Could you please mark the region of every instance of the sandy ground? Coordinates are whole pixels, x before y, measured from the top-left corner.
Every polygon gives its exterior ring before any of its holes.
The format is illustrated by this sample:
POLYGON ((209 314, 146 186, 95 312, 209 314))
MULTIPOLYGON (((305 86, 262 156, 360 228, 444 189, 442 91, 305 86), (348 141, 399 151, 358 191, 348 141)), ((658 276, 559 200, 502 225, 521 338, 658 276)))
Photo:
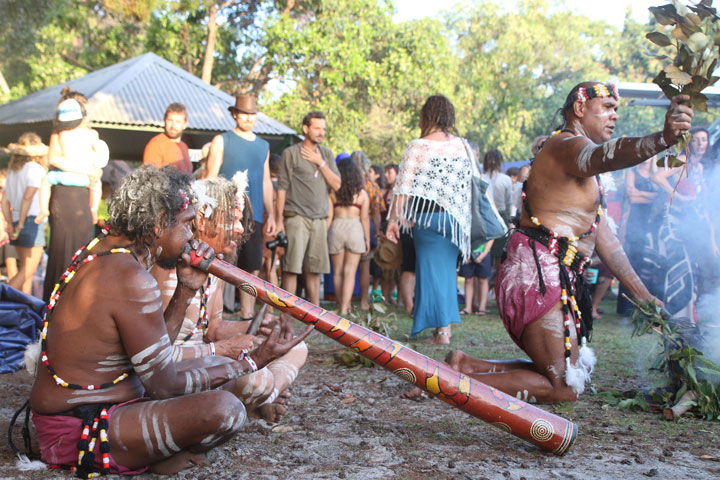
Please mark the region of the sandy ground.
MULTIPOLYGON (((415 479, 582 479, 589 478, 630 479, 652 477, 660 479, 720 479, 720 429, 717 424, 691 420, 681 428, 652 414, 637 415, 604 406, 598 397, 585 396, 575 405, 554 405, 542 407, 578 423, 579 435, 574 449, 562 457, 557 457, 434 399, 417 402, 398 399, 397 395, 406 390, 408 383, 380 368, 349 368, 327 364, 331 352, 338 345, 315 333, 309 340, 311 351, 308 363, 293 388, 289 412, 279 425, 271 425, 261 420, 248 420, 242 434, 210 454, 211 466, 192 468, 176 476, 183 479, 254 478, 334 479, 339 478, 364 479, 394 478, 415 479)), ((22 404, 30 389, 30 377, 25 371, 0 376, 0 427, 4 433, 13 410, 22 404)), ((69 472, 45 471, 22 472, 16 469, 13 455, 3 438, 0 451, 0 478, 71 478, 69 472)), ((17 428, 16 443, 22 443, 17 428)), ((139 478, 151 478, 155 475, 145 474, 139 478)))

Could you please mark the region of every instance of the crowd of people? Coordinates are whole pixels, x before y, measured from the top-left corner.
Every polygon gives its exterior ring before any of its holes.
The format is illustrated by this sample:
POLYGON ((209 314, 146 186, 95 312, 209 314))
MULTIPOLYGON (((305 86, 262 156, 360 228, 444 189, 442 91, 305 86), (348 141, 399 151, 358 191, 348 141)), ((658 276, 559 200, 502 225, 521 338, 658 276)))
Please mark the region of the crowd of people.
POLYGON ((275 155, 267 142, 252 132, 258 113, 255 97, 239 95, 228 109, 236 124, 232 130, 216 136, 206 148, 206 165, 194 173, 182 135, 188 123, 188 109, 176 102, 166 108, 163 131, 146 144, 142 167, 127 175, 115 192, 105 192, 100 179, 111 152, 89 123, 84 95, 64 89, 48 146, 35 134, 26 134, 9 147, 12 155, 2 197, 4 239, 15 249, 15 265, 4 251, 10 285, 29 294, 45 247, 45 217, 49 218, 50 232, 43 298, 48 304, 31 400, 43 460, 48 464, 75 465, 84 471, 173 473, 203 460, 205 451, 233 437, 249 413, 276 422, 285 414, 288 390, 308 356, 303 340, 312 329, 295 336, 289 318, 267 314, 258 333, 248 331, 257 309, 254 298, 189 265, 188 242, 200 258, 221 252, 226 260, 321 305, 321 275, 330 274, 339 315, 351 315, 357 274, 360 310, 370 309, 370 291, 379 285, 386 303, 396 298, 413 320, 411 336, 432 328, 431 344, 451 344, 453 326, 465 315, 488 313, 490 289, 494 289, 498 311, 511 338, 530 358, 502 362, 478 359, 453 350, 445 361, 454 368, 527 402, 574 401, 588 382, 596 360, 588 343, 597 306, 589 296, 588 283, 594 254, 635 300, 663 303, 671 314, 693 316, 697 296, 717 290, 717 216, 709 213, 715 194, 708 186, 717 170, 706 130, 695 128, 685 168, 656 169, 654 156, 676 143, 681 131, 691 128, 692 110, 681 95, 670 103, 663 130, 639 139, 611 139, 617 115, 618 92, 612 85, 586 81, 573 88, 560 111, 562 123, 553 136, 538 138, 532 147, 533 162, 503 174, 503 155, 495 148, 483 153, 481 169, 500 217, 511 229, 509 234, 472 248, 471 178, 480 152, 457 132, 454 106, 446 96, 431 95, 420 109, 420 138, 410 141, 399 164, 374 165, 362 151, 336 155, 324 144, 327 120, 322 112, 310 111, 302 120, 303 140, 275 155), (623 226, 626 256, 606 214, 601 175, 625 169, 628 210, 623 226), (108 197, 107 228, 93 240, 102 197, 108 197), (83 443, 88 429, 98 431, 98 450, 83 443), (458 303, 458 275, 464 278, 465 308, 458 303), (223 310, 239 308, 239 321, 223 320, 223 310), (128 446, 108 455, 108 443, 128 446))

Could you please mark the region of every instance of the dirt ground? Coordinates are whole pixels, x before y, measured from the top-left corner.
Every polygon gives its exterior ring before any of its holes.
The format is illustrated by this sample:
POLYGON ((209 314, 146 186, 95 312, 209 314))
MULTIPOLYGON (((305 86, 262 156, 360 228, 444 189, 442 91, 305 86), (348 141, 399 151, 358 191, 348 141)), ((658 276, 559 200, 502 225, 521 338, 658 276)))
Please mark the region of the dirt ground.
MULTIPOLYGON (((403 380, 380 368, 349 368, 331 363, 332 352, 342 347, 318 333, 309 337, 310 357, 293 388, 289 412, 279 425, 270 425, 261 420, 248 420, 242 434, 210 454, 211 466, 193 468, 175 476, 184 479, 273 479, 277 478, 310 479, 526 479, 640 479, 651 477, 662 479, 720 479, 720 430, 718 424, 690 418, 668 423, 655 413, 623 411, 605 404, 600 394, 586 394, 575 404, 546 405, 541 407, 576 422, 580 430, 574 448, 564 456, 557 457, 434 399, 417 402, 397 398, 409 386, 403 380)), ((12 411, 22 404, 30 391, 31 379, 24 370, 13 374, 0 375, 0 430, 5 434, 12 411)), ((14 458, 4 438, 0 444, 0 478, 44 479, 49 478, 72 478, 69 472, 46 471, 22 472, 16 469, 14 458)), ((639 382, 632 372, 623 372, 612 366, 600 376, 599 392, 611 385, 627 387, 639 382)), ((427 347, 425 353, 441 359, 445 349, 427 347)), ((16 443, 23 443, 16 427, 16 443)), ((151 478, 155 475, 145 474, 138 478, 151 478)))

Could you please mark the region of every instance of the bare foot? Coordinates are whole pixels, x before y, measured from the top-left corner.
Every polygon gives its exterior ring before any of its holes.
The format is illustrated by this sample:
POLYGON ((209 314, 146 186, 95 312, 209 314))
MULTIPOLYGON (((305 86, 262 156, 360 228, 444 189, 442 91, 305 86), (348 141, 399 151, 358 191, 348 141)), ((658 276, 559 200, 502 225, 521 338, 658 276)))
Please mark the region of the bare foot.
POLYGON ((270 404, 265 404, 261 405, 258 409, 260 416, 266 421, 270 423, 276 423, 280 422, 282 418, 286 413, 288 408, 285 404, 278 402, 274 402, 270 404))
POLYGON ((361 307, 360 307, 362 311, 369 311, 370 307, 369 304, 361 304, 361 307))
POLYGON ((463 358, 464 359, 465 355, 462 351, 458 350, 451 350, 447 355, 444 361, 450 367, 457 371, 461 371, 460 369, 463 358))
POLYGON ((418 387, 413 387, 413 388, 404 393, 399 395, 400 398, 405 399, 417 401, 421 401, 430 397, 426 393, 418 387))
POLYGON ((161 475, 172 475, 191 467, 196 466, 208 466, 209 462, 206 453, 194 453, 187 451, 182 451, 166 459, 151 465, 149 469, 153 473, 161 475))

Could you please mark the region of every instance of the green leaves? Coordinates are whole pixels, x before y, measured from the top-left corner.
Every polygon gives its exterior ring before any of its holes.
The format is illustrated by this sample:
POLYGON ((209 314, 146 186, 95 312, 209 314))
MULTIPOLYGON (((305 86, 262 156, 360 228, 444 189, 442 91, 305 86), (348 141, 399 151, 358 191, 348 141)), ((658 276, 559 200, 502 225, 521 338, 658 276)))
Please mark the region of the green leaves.
MULTIPOLYGON (((697 400, 686 404, 697 407, 697 412, 708 420, 720 420, 720 367, 698 350, 689 344, 689 338, 698 334, 694 325, 684 325, 679 321, 670 319, 662 315, 662 310, 653 303, 635 303, 635 310, 631 317, 635 328, 632 335, 640 335, 651 332, 657 335, 662 349, 655 361, 654 368, 667 374, 670 384, 679 386, 672 398, 664 397, 664 401, 672 404, 677 403, 686 391, 690 390, 697 395, 697 400)), ((626 406, 631 407, 636 406, 634 402, 626 402, 626 406)))

